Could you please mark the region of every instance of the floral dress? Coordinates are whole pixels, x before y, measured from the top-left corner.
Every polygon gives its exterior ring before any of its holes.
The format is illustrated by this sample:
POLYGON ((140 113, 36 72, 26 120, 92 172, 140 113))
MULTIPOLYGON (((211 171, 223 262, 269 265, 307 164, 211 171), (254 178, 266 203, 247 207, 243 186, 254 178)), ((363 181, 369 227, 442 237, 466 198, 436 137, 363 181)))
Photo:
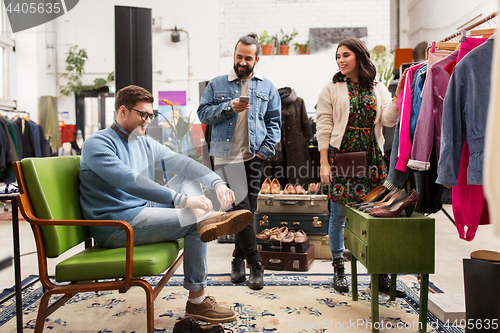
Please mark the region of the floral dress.
POLYGON ((377 105, 375 95, 373 89, 364 90, 360 88, 359 83, 353 83, 348 80, 347 82, 350 105, 350 112, 347 126, 358 128, 371 128, 369 129, 346 129, 339 149, 330 147, 328 153, 329 164, 332 168, 332 185, 325 187, 330 200, 340 204, 346 204, 358 198, 367 194, 377 187, 383 184, 386 178, 387 170, 383 156, 377 143, 375 137, 372 133, 376 116, 376 109, 377 105), (367 175, 363 177, 347 177, 337 176, 333 167, 335 158, 335 153, 367 151, 367 175))

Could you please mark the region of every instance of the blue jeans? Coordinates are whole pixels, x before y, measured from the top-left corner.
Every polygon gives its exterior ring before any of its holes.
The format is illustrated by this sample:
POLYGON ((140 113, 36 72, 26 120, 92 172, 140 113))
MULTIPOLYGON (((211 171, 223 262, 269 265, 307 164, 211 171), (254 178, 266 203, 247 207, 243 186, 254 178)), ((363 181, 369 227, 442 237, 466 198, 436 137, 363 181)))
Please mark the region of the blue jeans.
POLYGON ((330 203, 330 209, 329 230, 328 228, 330 247, 332 255, 332 259, 339 258, 343 258, 344 245, 343 234, 344 236, 345 216, 345 205, 336 203, 332 201, 330 203))
MULTIPOLYGON (((171 241, 175 241, 184 237, 184 258, 183 262, 184 270, 184 288, 191 291, 198 291, 206 287, 207 283, 207 245, 200 240, 195 216, 187 209, 177 209, 170 205, 161 204, 154 202, 149 202, 146 208, 143 209, 130 223, 134 230, 134 245, 141 245, 171 241)), ((200 184, 193 180, 179 176, 175 176, 165 185, 179 193, 185 193, 191 196, 198 196, 204 194, 200 184)), ((104 243, 102 247, 112 248, 125 247, 126 238, 124 230, 120 229, 111 234, 104 243)))

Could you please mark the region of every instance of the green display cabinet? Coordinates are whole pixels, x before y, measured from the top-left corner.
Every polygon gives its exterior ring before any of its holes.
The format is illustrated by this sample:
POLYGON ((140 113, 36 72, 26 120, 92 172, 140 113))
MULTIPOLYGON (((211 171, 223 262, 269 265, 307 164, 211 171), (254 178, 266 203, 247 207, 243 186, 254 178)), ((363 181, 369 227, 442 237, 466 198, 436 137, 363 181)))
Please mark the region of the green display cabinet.
MULTIPOLYGON (((357 280, 357 261, 361 262, 366 268, 371 277, 371 290, 378 290, 378 274, 391 274, 391 286, 390 299, 395 301, 396 283, 396 274, 421 274, 420 305, 420 332, 426 332, 429 274, 434 274, 435 258, 435 220, 414 212, 410 218, 403 214, 395 218, 383 218, 375 217, 346 205, 346 212, 344 236, 345 246, 351 253, 352 297, 354 301, 358 301, 357 280)), ((377 324, 379 317, 378 293, 372 293, 372 331, 378 332, 377 324)))

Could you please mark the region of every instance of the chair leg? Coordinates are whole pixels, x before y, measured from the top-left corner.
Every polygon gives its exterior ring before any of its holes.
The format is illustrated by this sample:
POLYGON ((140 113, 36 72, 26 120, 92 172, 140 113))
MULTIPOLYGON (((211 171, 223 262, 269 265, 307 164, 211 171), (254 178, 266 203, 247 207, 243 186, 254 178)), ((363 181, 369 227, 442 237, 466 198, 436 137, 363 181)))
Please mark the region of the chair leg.
POLYGON ((150 284, 143 280, 134 280, 132 284, 137 285, 143 288, 146 294, 147 322, 147 332, 150 333, 154 333, 154 305, 153 290, 150 284))
POLYGON ((43 294, 41 298, 35 326, 35 333, 42 333, 44 326, 48 305, 48 303, 52 294, 48 292, 47 292, 43 294))

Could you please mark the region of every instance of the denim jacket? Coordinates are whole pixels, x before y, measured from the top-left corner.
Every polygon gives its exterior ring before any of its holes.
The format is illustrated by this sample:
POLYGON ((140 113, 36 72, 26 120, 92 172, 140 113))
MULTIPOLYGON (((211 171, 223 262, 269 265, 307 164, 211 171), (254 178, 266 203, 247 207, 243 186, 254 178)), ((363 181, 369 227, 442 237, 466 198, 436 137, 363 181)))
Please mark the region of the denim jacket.
MULTIPOLYGON (((229 75, 220 76, 211 80, 202 95, 197 113, 200 120, 203 124, 212 125, 210 155, 224 157, 229 157, 238 115, 231 107, 231 100, 240 96, 241 92, 241 81, 236 75, 232 69, 229 75)), ((253 155, 257 153, 268 159, 274 154, 274 148, 281 139, 281 101, 278 91, 271 82, 255 72, 248 85, 248 95, 250 99, 250 107, 248 114, 249 148, 253 155)))

